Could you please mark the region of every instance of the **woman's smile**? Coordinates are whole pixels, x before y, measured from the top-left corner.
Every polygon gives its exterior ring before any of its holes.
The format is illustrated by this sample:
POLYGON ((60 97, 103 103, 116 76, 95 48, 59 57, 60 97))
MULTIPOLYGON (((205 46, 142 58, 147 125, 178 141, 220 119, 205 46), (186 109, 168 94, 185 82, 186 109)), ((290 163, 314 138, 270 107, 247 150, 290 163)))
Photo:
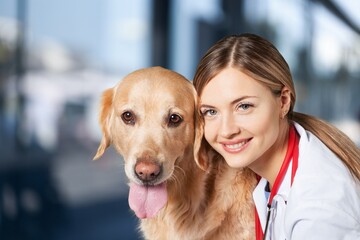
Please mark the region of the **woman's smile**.
POLYGON ((248 138, 250 139, 245 139, 233 141, 220 142, 220 143, 223 147, 224 150, 229 153, 238 153, 246 149, 248 145, 249 145, 252 138, 248 138))

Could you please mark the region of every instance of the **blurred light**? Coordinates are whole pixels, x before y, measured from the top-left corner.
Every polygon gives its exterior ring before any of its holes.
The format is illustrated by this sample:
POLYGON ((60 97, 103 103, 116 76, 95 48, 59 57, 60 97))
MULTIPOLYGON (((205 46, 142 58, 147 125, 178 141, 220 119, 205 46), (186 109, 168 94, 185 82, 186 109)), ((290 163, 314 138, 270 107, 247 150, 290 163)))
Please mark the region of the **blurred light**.
POLYGON ((40 58, 41 62, 46 69, 50 71, 59 72, 64 72, 70 70, 74 65, 74 61, 71 59, 69 50, 64 46, 57 42, 53 40, 47 39, 42 42, 42 47, 38 53, 37 51, 37 53, 40 58))
POLYGON ((318 36, 314 38, 313 47, 313 55, 312 53, 313 58, 314 66, 317 71, 322 74, 334 74, 338 70, 341 65, 342 55, 342 48, 338 40, 334 38, 332 34, 327 33, 323 33, 318 35, 318 36))
POLYGON ((15 19, 3 17, 0 17, 0 40, 8 46, 6 47, 13 48, 14 48, 18 34, 18 25, 15 19))
POLYGON ((119 38, 129 42, 133 41, 138 42, 144 39, 148 33, 149 27, 148 29, 148 24, 145 20, 147 19, 131 18, 125 18, 127 19, 122 19, 117 22, 114 23, 113 27, 114 33, 115 31, 115 36, 119 38))

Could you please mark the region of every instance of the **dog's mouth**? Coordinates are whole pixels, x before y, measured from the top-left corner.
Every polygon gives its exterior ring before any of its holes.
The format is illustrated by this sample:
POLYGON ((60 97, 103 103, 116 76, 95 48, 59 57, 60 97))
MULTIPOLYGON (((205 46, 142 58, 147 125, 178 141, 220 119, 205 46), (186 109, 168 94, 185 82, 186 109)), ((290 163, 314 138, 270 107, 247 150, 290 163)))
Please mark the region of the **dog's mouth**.
POLYGON ((167 202, 167 194, 166 183, 164 182, 157 185, 141 185, 134 183, 129 184, 130 188, 129 195, 129 204, 130 208, 134 211, 137 217, 141 219, 147 218, 151 218, 155 217, 159 210, 163 208, 167 202))

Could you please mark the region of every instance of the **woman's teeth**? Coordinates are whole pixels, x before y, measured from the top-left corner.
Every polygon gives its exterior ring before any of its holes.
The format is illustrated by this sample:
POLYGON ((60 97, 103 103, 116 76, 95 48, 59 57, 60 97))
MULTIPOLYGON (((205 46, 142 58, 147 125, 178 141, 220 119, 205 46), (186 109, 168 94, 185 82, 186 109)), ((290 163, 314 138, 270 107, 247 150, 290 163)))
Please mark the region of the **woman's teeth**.
POLYGON ((239 148, 246 144, 247 142, 248 141, 244 141, 242 142, 237 144, 229 145, 224 145, 228 148, 233 149, 239 148))

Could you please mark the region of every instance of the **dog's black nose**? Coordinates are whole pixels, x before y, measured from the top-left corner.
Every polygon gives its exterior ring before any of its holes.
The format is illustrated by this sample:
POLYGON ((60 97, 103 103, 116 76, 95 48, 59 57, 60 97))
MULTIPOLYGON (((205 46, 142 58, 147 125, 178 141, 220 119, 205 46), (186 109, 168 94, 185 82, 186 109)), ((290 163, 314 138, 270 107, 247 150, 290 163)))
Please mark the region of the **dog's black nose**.
POLYGON ((154 180, 160 175, 161 169, 160 165, 154 162, 148 161, 140 161, 136 163, 135 168, 135 172, 138 178, 144 182, 150 182, 154 180))

